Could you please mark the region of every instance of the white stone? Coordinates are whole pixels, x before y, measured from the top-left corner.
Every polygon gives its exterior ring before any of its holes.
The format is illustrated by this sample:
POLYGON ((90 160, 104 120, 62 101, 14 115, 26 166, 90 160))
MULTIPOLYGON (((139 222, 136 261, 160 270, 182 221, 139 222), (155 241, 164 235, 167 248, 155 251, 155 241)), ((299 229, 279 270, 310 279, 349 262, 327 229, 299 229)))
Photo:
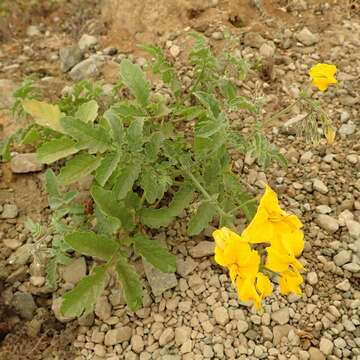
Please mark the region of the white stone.
POLYGON ((229 315, 227 309, 221 306, 215 309, 214 308, 213 315, 215 320, 218 324, 223 325, 227 324, 229 321, 229 315))
POLYGON ((213 241, 202 241, 199 243, 194 247, 190 249, 190 255, 194 258, 199 258, 203 257, 210 256, 214 255, 215 246, 213 241))
POLYGON ((288 307, 284 307, 279 310, 274 312, 271 314, 271 318, 276 322, 281 325, 287 324, 289 321, 289 309, 288 307))
POLYGON ((238 320, 237 323, 237 329, 239 332, 240 333, 244 333, 248 330, 249 326, 247 322, 248 321, 242 320, 238 320))
POLYGON ((136 353, 139 354, 143 351, 144 347, 144 342, 141 336, 136 334, 132 336, 131 341, 132 350, 136 353))
POLYGON ((86 276, 86 271, 87 271, 85 259, 81 257, 76 259, 69 265, 65 266, 62 270, 62 277, 65 282, 73 284, 77 284, 80 280, 86 276))
POLYGON ((359 239, 360 239, 360 223, 356 221, 351 220, 347 220, 345 223, 351 237, 356 240, 359 239))
POLYGON ((174 339, 174 330, 171 328, 166 328, 161 335, 159 339, 159 342, 160 346, 164 346, 166 345, 174 339))
POLYGON ((319 39, 318 35, 314 34, 306 27, 304 27, 300 32, 296 34, 296 36, 297 40, 304 44, 304 45, 309 46, 313 45, 317 43, 319 39))
POLYGON ((81 51, 85 51, 89 49, 91 47, 97 44, 98 41, 96 37, 87 34, 83 34, 80 39, 78 43, 78 45, 81 51))
POLYGON ((318 277, 316 272, 309 272, 307 275, 307 281, 310 285, 314 285, 318 283, 318 277))
POLYGON ((105 346, 110 346, 122 343, 123 342, 128 341, 131 339, 132 333, 132 329, 128 326, 123 326, 125 327, 120 327, 110 330, 109 329, 105 335, 104 342, 105 346))
POLYGON ((328 192, 328 188, 327 187, 322 180, 318 179, 314 179, 313 182, 313 189, 316 191, 320 192, 322 194, 326 194, 328 192))
POLYGON ((337 231, 339 227, 339 224, 337 220, 332 217, 328 215, 323 214, 319 214, 316 219, 316 223, 323 229, 330 233, 333 233, 337 231))
POLYGON ((341 266, 351 261, 352 254, 351 251, 346 250, 342 250, 337 254, 335 255, 333 259, 335 264, 338 266, 341 266))
POLYGON ((349 291, 351 289, 351 285, 348 279, 346 279, 336 285, 336 288, 343 291, 349 291))
POLYGON ((181 50, 179 46, 175 45, 172 45, 169 50, 171 55, 172 55, 172 57, 176 58, 180 54, 181 50))
POLYGON ((332 353, 334 346, 333 342, 330 340, 324 337, 322 337, 320 341, 320 346, 319 344, 320 350, 321 352, 326 355, 330 355, 332 353))

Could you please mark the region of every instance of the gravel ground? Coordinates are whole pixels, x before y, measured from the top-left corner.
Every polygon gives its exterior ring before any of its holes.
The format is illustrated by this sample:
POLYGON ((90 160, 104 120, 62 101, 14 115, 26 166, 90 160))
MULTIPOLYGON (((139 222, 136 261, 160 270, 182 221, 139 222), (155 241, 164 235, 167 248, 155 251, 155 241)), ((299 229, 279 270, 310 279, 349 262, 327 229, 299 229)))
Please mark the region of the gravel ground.
MULTIPOLYGON (((262 59, 262 71, 251 73, 244 90, 250 93, 261 91, 266 97, 266 110, 282 107, 308 83, 307 71, 316 61, 337 64, 339 85, 322 94, 317 94, 338 130, 334 145, 310 145, 280 121, 268 129, 268 137, 278 146, 289 161, 289 167, 285 170, 275 165, 265 174, 250 157, 235 159, 235 166, 255 194, 260 193, 264 179, 276 190, 284 208, 298 215, 305 225, 305 249, 301 259, 306 269, 303 295, 282 296, 276 292, 264 302, 263 311, 257 312, 240 302, 228 276, 213 260, 213 242, 210 228, 198 237, 188 238, 185 231, 186 213, 169 230, 155 234, 159 240, 166 242, 178 259, 176 275, 162 274, 143 266, 135 259, 137 268, 147 280, 143 308, 134 313, 128 311, 115 282, 111 281, 92 314, 78 320, 64 318, 59 312, 60 296, 85 276, 90 263, 81 256, 68 266, 61 269, 62 284, 53 295, 45 286, 44 269, 37 264, 32 254, 34 240, 24 228, 24 220, 28 217, 45 221, 49 214, 41 182, 41 169, 31 155, 17 155, 10 164, 1 164, 0 220, 0 336, 5 337, 0 346, 0 359, 76 359, 177 360, 226 359, 313 360, 360 359, 360 165, 359 146, 360 21, 355 8, 332 8, 324 2, 309 8, 306 1, 298 1, 291 10, 297 21, 285 23, 259 13, 268 30, 259 32, 249 28, 240 28, 239 53, 250 60, 262 59), (302 19, 314 15, 325 26, 309 27, 302 19), (352 18, 345 12, 353 9, 352 18)), ((109 85, 119 62, 125 55, 115 46, 105 46, 95 20, 76 42, 69 34, 51 29, 47 32, 46 24, 28 26, 22 45, 25 55, 18 54, 19 48, 6 42, 0 52, 0 104, 11 104, 11 90, 24 73, 28 58, 30 69, 46 67, 48 74, 40 76, 39 83, 46 89, 65 91, 70 81, 90 77, 102 77, 109 85), (29 59, 37 51, 44 64, 29 59), (12 58, 5 54, 13 46, 12 58)), ((188 44, 185 30, 167 36, 162 45, 184 75, 188 76, 182 60, 188 44)), ((220 24, 212 24, 205 32, 216 49, 222 45, 224 27, 220 24)), ((4 125, 4 134, 13 129, 14 123, 7 112, 0 112, 0 119, 4 125)), ((252 118, 233 118, 243 133, 250 129, 252 118)), ((302 114, 299 108, 294 108, 288 120, 302 114)), ((136 54, 135 60, 142 65, 146 60, 136 54)), ((239 230, 244 226, 244 221, 239 220, 239 230)))

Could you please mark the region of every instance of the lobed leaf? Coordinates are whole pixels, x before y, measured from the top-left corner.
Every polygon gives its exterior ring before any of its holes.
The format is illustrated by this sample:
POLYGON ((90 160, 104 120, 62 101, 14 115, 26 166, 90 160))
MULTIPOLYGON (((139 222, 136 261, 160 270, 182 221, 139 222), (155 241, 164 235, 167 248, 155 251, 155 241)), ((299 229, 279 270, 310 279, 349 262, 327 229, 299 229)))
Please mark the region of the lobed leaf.
POLYGON ((140 308, 142 304, 143 290, 143 286, 141 282, 140 278, 133 266, 128 263, 125 257, 120 256, 117 262, 116 267, 116 271, 121 284, 122 288, 123 295, 127 304, 132 311, 136 311, 140 308))
POLYGON ((98 111, 99 107, 96 101, 95 100, 91 100, 87 102, 82 104, 81 104, 75 114, 75 117, 80 120, 86 123, 90 122, 94 122, 98 115, 98 111))
POLYGON ((119 245, 113 240, 109 238, 95 233, 90 231, 77 231, 72 233, 65 235, 64 240, 70 247, 78 252, 83 255, 90 256, 103 260, 108 260, 119 250, 119 245))
POLYGON ((143 234, 138 234, 134 236, 133 241, 134 248, 136 253, 140 255, 148 262, 158 269, 163 272, 171 273, 176 271, 176 257, 168 252, 168 250, 164 247, 156 240, 151 240, 143 234))
POLYGON ((74 141, 67 137, 61 137, 49 141, 42 144, 37 150, 37 154, 38 160, 42 163, 49 164, 73 154, 77 153, 79 150, 74 141))
POLYGON ((122 168, 120 174, 117 179, 114 188, 114 193, 117 199, 120 200, 124 199, 128 193, 132 188, 140 173, 141 168, 139 164, 135 163, 130 163, 122 168))
POLYGON ((97 169, 100 165, 102 158, 93 156, 88 154, 77 154, 73 159, 69 160, 66 164, 60 171, 60 173, 57 178, 58 182, 63 185, 68 185, 79 180, 81 178, 85 176, 90 174, 97 169))
POLYGON ((63 116, 58 105, 54 105, 34 99, 25 99, 22 103, 23 108, 25 112, 32 116, 37 124, 44 127, 47 127, 58 132, 63 132, 62 126, 59 119, 63 116))
POLYGON ((135 97, 141 106, 146 106, 149 98, 150 92, 150 85, 145 76, 139 65, 133 63, 127 59, 123 59, 120 65, 120 73, 122 81, 130 90, 135 97))
POLYGON ((188 225, 188 234, 191 236, 197 235, 202 231, 208 226, 210 222, 216 214, 217 213, 216 209, 213 204, 212 204, 208 202, 203 202, 199 207, 194 215, 192 216, 188 225))
POLYGON ((97 182, 102 186, 104 186, 117 167, 120 160, 120 153, 118 152, 112 152, 114 153, 109 153, 103 158, 99 167, 97 168, 95 176, 97 182))
POLYGON ((92 274, 84 278, 70 291, 64 294, 63 299, 64 299, 60 309, 63 315, 71 317, 79 317, 83 314, 85 315, 90 313, 93 309, 95 305, 98 298, 104 290, 109 276, 105 268, 101 266, 96 266, 93 270, 92 274))
POLYGON ((62 126, 67 134, 76 140, 80 149, 88 149, 92 153, 101 153, 105 151, 109 148, 111 141, 105 129, 97 125, 86 123, 78 119, 69 116, 67 117, 63 117, 60 121, 62 126))

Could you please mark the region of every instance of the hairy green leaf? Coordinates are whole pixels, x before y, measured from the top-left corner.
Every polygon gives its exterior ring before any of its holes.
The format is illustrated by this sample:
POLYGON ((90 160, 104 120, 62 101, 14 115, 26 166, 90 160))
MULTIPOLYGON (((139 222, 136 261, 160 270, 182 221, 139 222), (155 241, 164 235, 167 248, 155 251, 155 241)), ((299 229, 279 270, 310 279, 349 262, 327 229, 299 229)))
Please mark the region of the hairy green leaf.
POLYGON ((122 81, 130 90, 137 100, 141 106, 146 106, 147 104, 150 93, 150 85, 145 76, 145 75, 139 66, 126 59, 123 59, 120 65, 120 73, 122 81))
POLYGON ((130 163, 121 169, 120 175, 118 176, 114 189, 114 193, 117 199, 120 200, 124 199, 128 193, 132 188, 139 175, 141 168, 139 164, 134 163, 130 163))
POLYGON ((82 149, 88 149, 92 153, 101 153, 105 151, 109 148, 111 140, 105 129, 99 126, 84 122, 78 119, 71 117, 65 117, 60 120, 61 124, 68 135, 74 138, 78 143, 78 147, 82 149))
POLYGON ((103 260, 108 260, 119 250, 119 245, 113 240, 105 236, 98 235, 93 232, 89 231, 78 231, 65 235, 64 240, 70 247, 78 252, 83 255, 90 256, 103 260))
POLYGON ((37 150, 37 154, 38 160, 42 163, 50 164, 58 160, 74 154, 80 150, 76 147, 76 143, 68 137, 61 137, 49 141, 42 144, 37 150))
POLYGON ((133 239, 134 248, 137 254, 141 255, 148 262, 158 269, 163 272, 171 273, 176 271, 176 257, 168 252, 168 250, 164 247, 156 240, 151 240, 147 237, 142 234, 136 234, 133 239))
POLYGON ((130 151, 134 151, 135 152, 141 150, 143 143, 143 133, 144 119, 140 118, 139 118, 132 121, 128 128, 127 134, 127 138, 130 151))
POLYGON ((112 133, 112 137, 115 142, 116 142, 117 146, 121 146, 123 142, 124 133, 124 129, 122 121, 120 117, 113 108, 111 108, 105 112, 103 116, 108 122, 110 126, 112 133))
POLYGON ((194 190, 190 184, 185 183, 175 194, 168 207, 160 208, 161 209, 146 208, 141 211, 141 218, 143 223, 148 226, 152 228, 159 228, 163 226, 168 226, 174 219, 177 216, 190 204, 193 198, 194 194, 194 190))
POLYGON ((157 173, 153 171, 145 169, 140 180, 140 184, 144 191, 146 200, 151 204, 155 202, 157 199, 161 199, 164 195, 165 192, 171 184, 171 179, 169 176, 157 173))
POLYGON ((92 274, 84 278, 70 291, 64 294, 63 298, 63 302, 61 306, 61 311, 63 315, 71 317, 79 317, 83 314, 85 315, 90 313, 93 309, 99 296, 100 296, 104 289, 106 285, 109 276, 105 268, 101 266, 96 266, 93 270, 92 274))
POLYGON ((193 93, 196 97, 204 107, 211 111, 212 115, 216 118, 217 118, 221 111, 219 102, 218 101, 212 94, 201 91, 200 91, 193 93))
POLYGON ((125 300, 131 311, 136 311, 142 306, 143 287, 139 276, 133 266, 130 265, 124 257, 120 256, 118 260, 116 265, 116 269, 120 282, 122 286, 122 290, 125 300))
POLYGON ((199 207, 194 215, 192 216, 188 225, 188 233, 190 236, 197 235, 207 227, 209 223, 216 214, 216 208, 212 204, 208 202, 203 202, 199 207))
POLYGON ((117 167, 120 160, 120 153, 118 152, 112 152, 114 153, 109 153, 102 159, 101 164, 97 169, 96 172, 95 177, 97 182, 102 186, 104 186, 117 167))
POLYGON ((78 154, 72 159, 67 162, 65 166, 61 169, 60 173, 57 178, 59 183, 63 185, 68 185, 72 183, 77 181, 83 177, 90 174, 98 168, 101 162, 102 158, 93 156, 88 154, 78 154))
POLYGON ((90 122, 94 122, 98 115, 98 111, 99 107, 96 101, 95 100, 91 100, 87 102, 82 104, 81 104, 75 114, 75 117, 86 123, 90 122))
POLYGON ((114 195, 113 191, 104 189, 99 186, 93 185, 90 190, 90 192, 95 202, 103 213, 108 216, 117 218, 121 221, 121 225, 127 230, 131 230, 134 226, 133 219, 129 210, 124 205, 119 203, 114 195))
POLYGON ((54 105, 43 102, 33 99, 25 99, 22 103, 25 112, 32 116, 37 124, 44 127, 47 127, 58 132, 64 132, 60 123, 60 119, 63 115, 60 110, 58 105, 54 105))

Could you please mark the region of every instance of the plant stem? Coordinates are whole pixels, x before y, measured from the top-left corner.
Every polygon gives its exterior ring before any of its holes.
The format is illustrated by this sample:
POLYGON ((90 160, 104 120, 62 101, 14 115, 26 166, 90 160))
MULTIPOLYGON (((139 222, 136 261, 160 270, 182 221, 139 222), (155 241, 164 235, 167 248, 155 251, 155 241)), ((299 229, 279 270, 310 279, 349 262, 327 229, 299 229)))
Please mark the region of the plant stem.
POLYGON ((291 104, 285 108, 277 112, 268 118, 264 120, 263 124, 262 124, 263 126, 267 125, 273 121, 286 114, 287 113, 298 104, 301 100, 301 98, 298 98, 291 104))
POLYGON ((213 198, 211 196, 206 190, 200 183, 192 173, 188 169, 184 169, 186 173, 195 185, 205 198, 205 199, 214 204, 214 205, 221 216, 227 218, 225 217, 229 217, 229 214, 224 211, 219 205, 219 204, 214 202, 213 198))

